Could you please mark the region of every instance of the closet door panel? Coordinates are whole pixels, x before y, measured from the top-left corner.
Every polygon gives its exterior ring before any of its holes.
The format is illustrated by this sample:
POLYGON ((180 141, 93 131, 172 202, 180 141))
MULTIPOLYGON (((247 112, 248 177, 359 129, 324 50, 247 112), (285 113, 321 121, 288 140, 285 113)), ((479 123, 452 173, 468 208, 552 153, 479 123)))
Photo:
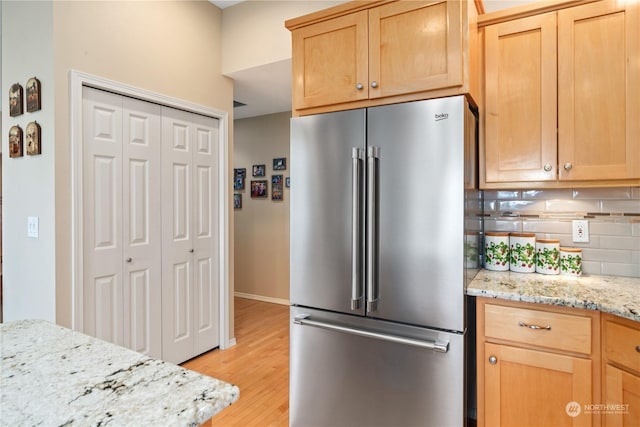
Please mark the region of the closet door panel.
POLYGON ((218 151, 219 145, 218 134, 219 120, 198 116, 193 117, 196 147, 193 160, 194 181, 194 209, 192 221, 194 225, 195 283, 194 318, 195 328, 195 353, 199 354, 219 345, 219 279, 218 252, 219 232, 217 228, 218 220, 218 182, 219 166, 218 151))
POLYGON ((193 356, 194 341, 193 326, 194 313, 193 306, 193 275, 192 266, 194 250, 191 232, 191 220, 193 216, 191 195, 193 176, 192 168, 193 148, 194 144, 192 126, 190 122, 191 114, 183 111, 162 107, 162 186, 163 190, 162 205, 162 277, 163 299, 162 303, 163 313, 162 325, 163 343, 163 359, 170 362, 179 363, 193 356))
POLYGON ((124 284, 124 334, 125 346, 145 354, 158 358, 162 356, 161 312, 161 238, 158 232, 161 228, 160 211, 161 181, 160 176, 161 122, 161 108, 154 104, 124 97, 123 102, 123 177, 124 267, 126 280, 124 284))
POLYGON ((84 332, 91 335, 124 346, 123 327, 123 291, 122 258, 123 252, 122 229, 122 101, 120 96, 84 87, 83 92, 83 217, 84 221, 83 236, 84 255, 83 260, 83 286, 84 332))

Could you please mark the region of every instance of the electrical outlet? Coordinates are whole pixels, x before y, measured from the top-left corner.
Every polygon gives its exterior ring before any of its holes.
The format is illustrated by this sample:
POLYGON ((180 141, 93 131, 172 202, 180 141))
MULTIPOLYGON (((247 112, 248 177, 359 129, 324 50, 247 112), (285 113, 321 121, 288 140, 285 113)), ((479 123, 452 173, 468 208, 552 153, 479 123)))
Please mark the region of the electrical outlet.
POLYGON ((574 243, 583 242, 589 242, 589 225, 588 220, 572 220, 572 240, 574 243))

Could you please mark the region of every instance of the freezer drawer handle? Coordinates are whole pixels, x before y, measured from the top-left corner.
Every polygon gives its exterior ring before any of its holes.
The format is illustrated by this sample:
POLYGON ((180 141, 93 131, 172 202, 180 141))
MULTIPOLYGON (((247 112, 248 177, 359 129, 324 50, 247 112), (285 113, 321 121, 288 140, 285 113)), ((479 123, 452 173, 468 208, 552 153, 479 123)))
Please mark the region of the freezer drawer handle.
POLYGON ((396 336, 380 333, 333 324, 312 320, 306 315, 299 315, 294 318, 294 324, 311 326, 334 331, 341 332, 364 337, 419 347, 436 351, 436 352, 447 353, 449 348, 449 342, 439 340, 431 341, 427 341, 404 337, 396 336))

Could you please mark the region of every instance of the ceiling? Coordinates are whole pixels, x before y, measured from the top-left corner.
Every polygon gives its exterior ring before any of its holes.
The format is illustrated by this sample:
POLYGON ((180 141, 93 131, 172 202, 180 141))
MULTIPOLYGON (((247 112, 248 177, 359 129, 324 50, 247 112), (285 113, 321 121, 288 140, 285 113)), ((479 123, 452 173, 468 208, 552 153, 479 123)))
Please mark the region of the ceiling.
MULTIPOLYGON (((287 60, 235 72, 229 75, 234 81, 234 100, 246 105, 234 107, 234 119, 240 119, 287 111, 291 111, 291 61, 287 60)), ((533 2, 538 0, 484 0, 485 13, 488 13, 533 2)), ((233 6, 246 0, 208 0, 213 4, 222 9, 233 6)))

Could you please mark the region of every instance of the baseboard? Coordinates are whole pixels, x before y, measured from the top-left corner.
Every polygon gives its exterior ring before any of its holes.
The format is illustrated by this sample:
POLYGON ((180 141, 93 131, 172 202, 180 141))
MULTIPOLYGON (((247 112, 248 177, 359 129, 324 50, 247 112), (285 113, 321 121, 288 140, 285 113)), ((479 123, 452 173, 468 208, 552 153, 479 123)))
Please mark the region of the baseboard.
POLYGON ((256 300, 264 302, 279 304, 284 305, 290 305, 290 301, 288 300, 270 297, 258 295, 250 294, 239 292, 234 292, 234 296, 237 297, 249 299, 256 300))

